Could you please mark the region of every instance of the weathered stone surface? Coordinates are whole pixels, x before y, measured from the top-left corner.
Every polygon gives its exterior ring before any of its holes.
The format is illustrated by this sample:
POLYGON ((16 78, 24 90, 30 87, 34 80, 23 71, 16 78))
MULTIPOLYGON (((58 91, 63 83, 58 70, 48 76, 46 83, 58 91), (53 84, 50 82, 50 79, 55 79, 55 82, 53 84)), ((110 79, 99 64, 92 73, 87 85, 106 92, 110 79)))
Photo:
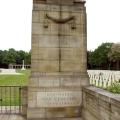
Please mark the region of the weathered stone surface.
POLYGON ((67 75, 61 74, 61 75, 57 73, 54 73, 54 76, 53 73, 49 74, 49 75, 45 73, 43 73, 44 74, 46 75, 42 75, 42 74, 42 72, 39 76, 39 77, 34 78, 33 76, 33 78, 31 77, 29 81, 31 87, 36 87, 34 86, 43 87, 72 87, 70 86, 74 87, 78 87, 83 86, 86 84, 84 80, 88 78, 85 76, 76 75, 72 74, 67 75))
POLYGON ((29 108, 28 111, 27 117, 28 119, 32 120, 35 119, 33 120, 40 118, 38 119, 42 118, 45 118, 46 114, 45 109, 41 108, 29 108))
POLYGON ((59 4, 64 5, 72 5, 74 1, 75 0, 47 0, 47 3, 56 4, 61 5, 59 4))
POLYGON ((72 106, 70 107, 75 106, 80 106, 81 104, 81 100, 80 102, 81 96, 81 92, 79 91, 73 91, 75 92, 71 91, 61 91, 59 92, 38 92, 37 95, 37 106, 39 107, 48 108, 49 106, 49 108, 53 107, 51 108, 56 107, 67 107, 72 106))
POLYGON ((39 61, 38 66, 38 71, 41 72, 55 72, 59 71, 59 61, 39 61))
POLYGON ((59 48, 39 48, 38 51, 38 59, 41 60, 58 60, 59 58, 59 48))
POLYGON ((119 120, 120 118, 120 95, 116 94, 113 94, 101 89, 94 87, 91 86, 91 87, 84 88, 83 93, 83 116, 84 120, 104 120, 102 119, 107 120, 119 120))
POLYGON ((81 64, 80 58, 81 60, 81 54, 82 56, 81 51, 81 49, 79 48, 61 48, 61 60, 79 60, 81 64))
POLYGON ((47 47, 48 49, 49 47, 54 48, 55 46, 55 48, 59 47, 59 41, 58 36, 50 35, 48 37, 44 37, 44 35, 33 35, 32 40, 33 38, 32 46, 34 47, 38 46, 40 48, 46 47, 45 48, 47 47))
POLYGON ((80 38, 78 38, 75 36, 63 36, 65 37, 61 37, 60 46, 63 48, 80 48, 81 47, 81 43, 80 38))
POLYGON ((77 72, 81 72, 82 71, 81 62, 79 60, 69 61, 71 60, 66 61, 68 60, 64 61, 61 61, 61 71, 64 72, 72 72, 70 71, 77 72))
MULTIPOLYGON (((33 8, 36 12, 37 10, 42 11, 48 11, 59 12, 60 11, 60 7, 57 5, 41 4, 33 4, 33 8)), ((83 12, 85 9, 85 7, 83 7, 83 3, 82 5, 78 5, 74 6, 75 5, 71 6, 61 6, 62 10, 61 8, 62 13, 64 11, 65 12, 69 12, 67 11, 72 12, 74 12, 83 13, 83 12)))
POLYGON ((88 85, 88 78, 86 68, 87 70, 86 63, 87 65, 86 56, 87 52, 86 35, 86 11, 83 3, 73 3, 73 0, 65 0, 67 1, 62 0, 61 3, 61 8, 59 4, 60 2, 59 0, 38 1, 34 1, 33 7, 32 32, 32 49, 31 54, 32 52, 31 63, 31 74, 29 82, 28 97, 28 110, 27 114, 28 120, 43 119, 50 119, 54 120, 60 118, 64 120, 63 118, 75 118, 75 120, 80 117, 81 113, 82 99, 82 87, 88 85))
POLYGON ((39 22, 40 21, 39 12, 40 11, 33 11, 32 16, 33 16, 32 19, 33 22, 39 22))

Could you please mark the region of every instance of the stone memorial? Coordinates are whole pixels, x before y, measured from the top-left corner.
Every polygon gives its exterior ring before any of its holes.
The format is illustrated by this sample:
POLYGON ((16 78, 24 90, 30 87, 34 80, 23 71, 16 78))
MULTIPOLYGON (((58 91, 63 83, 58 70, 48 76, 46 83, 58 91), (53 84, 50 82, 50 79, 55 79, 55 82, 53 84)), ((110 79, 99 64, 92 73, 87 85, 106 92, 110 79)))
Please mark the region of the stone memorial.
POLYGON ((25 70, 24 60, 23 59, 22 69, 20 70, 25 70))
POLYGON ((27 120, 53 119, 52 120, 58 119, 73 118, 75 119, 80 118, 81 114, 82 106, 82 87, 89 85, 87 71, 87 43, 86 16, 86 12, 85 1, 81 0, 33 0, 33 4, 32 27, 32 46, 31 69, 31 75, 29 80, 28 93, 28 99, 27 120))

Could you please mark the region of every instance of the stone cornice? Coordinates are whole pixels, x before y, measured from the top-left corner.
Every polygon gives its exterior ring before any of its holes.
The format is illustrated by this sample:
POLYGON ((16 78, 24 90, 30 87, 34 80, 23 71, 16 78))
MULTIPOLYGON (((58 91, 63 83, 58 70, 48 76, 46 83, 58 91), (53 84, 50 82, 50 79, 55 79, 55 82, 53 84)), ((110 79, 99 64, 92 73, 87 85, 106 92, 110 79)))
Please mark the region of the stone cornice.
MULTIPOLYGON (((36 4, 43 3, 48 3, 46 2, 50 3, 50 0, 33 0, 33 3, 38 3, 36 4)), ((78 3, 84 4, 87 2, 84 0, 73 0, 73 3, 77 3, 80 4, 78 3)), ((51 1, 52 1, 53 0, 51 0, 51 1)))

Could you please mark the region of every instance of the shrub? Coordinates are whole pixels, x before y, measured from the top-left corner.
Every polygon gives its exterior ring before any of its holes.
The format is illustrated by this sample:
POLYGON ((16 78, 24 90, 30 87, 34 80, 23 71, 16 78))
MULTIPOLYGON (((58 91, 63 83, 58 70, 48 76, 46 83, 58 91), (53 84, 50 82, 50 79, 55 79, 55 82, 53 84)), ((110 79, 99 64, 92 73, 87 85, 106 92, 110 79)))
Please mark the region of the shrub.
POLYGON ((120 82, 115 82, 111 84, 107 89, 108 90, 111 92, 120 94, 120 82))

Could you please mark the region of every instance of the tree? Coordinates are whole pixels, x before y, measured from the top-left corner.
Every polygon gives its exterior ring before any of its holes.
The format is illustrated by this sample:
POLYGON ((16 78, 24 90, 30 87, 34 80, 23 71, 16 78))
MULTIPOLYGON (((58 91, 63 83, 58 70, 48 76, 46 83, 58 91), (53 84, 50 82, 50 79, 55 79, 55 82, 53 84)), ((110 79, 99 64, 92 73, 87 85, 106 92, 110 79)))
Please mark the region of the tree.
POLYGON ((7 51, 6 49, 3 53, 3 56, 2 63, 7 65, 16 63, 16 55, 17 55, 15 50, 14 49, 10 49, 7 51))
POLYGON ((87 62, 88 66, 87 64, 88 68, 89 69, 95 68, 94 67, 92 60, 93 61, 92 59, 94 58, 92 57, 93 55, 93 51, 88 51, 87 54, 87 62))
POLYGON ((95 69, 108 69, 109 64, 108 55, 109 52, 111 48, 112 44, 113 43, 105 43, 101 44, 100 46, 97 46, 99 47, 92 52, 89 52, 89 56, 88 61, 89 59, 89 64, 95 69))
POLYGON ((25 63, 27 64, 31 64, 31 50, 28 54, 26 51, 25 58, 25 63))
POLYGON ((31 52, 26 52, 22 50, 17 51, 11 48, 12 49, 2 51, 1 49, 0 52, 0 67, 6 68, 10 65, 8 64, 22 64, 22 61, 25 60, 25 64, 30 64, 31 62, 31 52))
POLYGON ((3 55, 3 51, 1 49, 0 51, 0 64, 2 64, 3 55))
POLYGON ((26 55, 25 51, 21 50, 19 51, 17 51, 16 62, 16 64, 22 64, 22 61, 25 60, 25 55, 26 57, 25 53, 26 55))
POLYGON ((116 68, 115 69, 119 70, 120 68, 120 44, 113 44, 110 51, 109 50, 108 56, 110 63, 109 67, 111 70, 111 65, 112 63, 116 63, 116 68))

